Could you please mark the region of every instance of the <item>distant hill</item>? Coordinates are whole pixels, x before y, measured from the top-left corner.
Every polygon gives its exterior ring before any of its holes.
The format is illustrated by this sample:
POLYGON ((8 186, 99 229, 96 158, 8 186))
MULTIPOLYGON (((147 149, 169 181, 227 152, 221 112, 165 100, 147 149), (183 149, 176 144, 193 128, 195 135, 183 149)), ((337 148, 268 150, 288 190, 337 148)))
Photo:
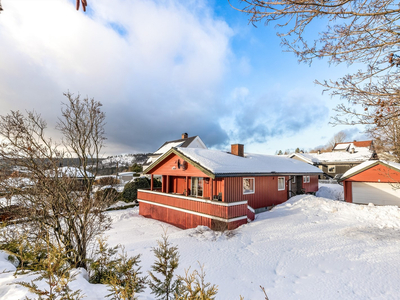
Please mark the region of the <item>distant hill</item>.
MULTIPOLYGON (((98 175, 107 175, 116 174, 117 172, 121 172, 128 171, 129 167, 135 163, 142 165, 147 161, 148 157, 151 153, 138 153, 136 154, 125 154, 110 156, 106 158, 100 160, 98 175), (118 170, 116 169, 118 164, 118 170)), ((61 161, 59 166, 68 166, 79 167, 80 163, 78 158, 66 158, 61 161)), ((0 158, 0 176, 10 175, 13 171, 13 166, 7 166, 3 164, 0 158)), ((89 164, 91 163, 89 160, 89 164)))
POLYGON ((146 162, 150 153, 146 154, 142 153, 137 153, 139 154, 124 154, 112 156, 107 157, 106 159, 102 160, 102 165, 105 167, 115 167, 118 162, 119 167, 120 166, 124 166, 128 167, 135 163, 142 165, 142 164, 146 162))
POLYGON ((98 175, 107 175, 116 174, 117 172, 121 172, 128 171, 128 168, 135 163, 142 165, 147 161, 148 157, 151 153, 138 153, 136 154, 125 154, 110 156, 106 158, 101 160, 101 165, 99 166, 98 175), (116 169, 118 164, 118 170, 116 169))

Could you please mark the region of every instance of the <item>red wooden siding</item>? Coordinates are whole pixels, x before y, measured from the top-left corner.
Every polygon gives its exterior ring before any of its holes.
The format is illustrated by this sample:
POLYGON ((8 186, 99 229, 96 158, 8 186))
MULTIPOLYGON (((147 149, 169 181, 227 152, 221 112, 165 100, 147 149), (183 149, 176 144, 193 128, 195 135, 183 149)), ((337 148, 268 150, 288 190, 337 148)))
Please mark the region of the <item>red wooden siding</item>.
POLYGON ((234 218, 246 215, 247 213, 247 203, 231 206, 217 205, 222 202, 206 201, 208 202, 192 200, 187 198, 181 198, 166 194, 144 192, 138 191, 138 200, 144 200, 152 202, 192 211, 226 219, 234 218))
POLYGON ((388 182, 393 183, 400 182, 400 173, 397 171, 387 167, 379 164, 353 176, 345 180, 347 181, 366 182, 388 182))
POLYGON ((181 165, 181 168, 178 167, 178 159, 182 164, 183 160, 183 159, 178 156, 177 155, 172 153, 171 155, 166 158, 154 168, 147 174, 171 175, 176 176, 188 176, 203 177, 207 177, 209 176, 203 173, 203 172, 192 165, 188 163, 186 168, 188 169, 184 170, 181 165))
POLYGON ((222 224, 218 221, 209 218, 188 213, 174 210, 169 208, 157 206, 141 202, 140 205, 140 214, 144 216, 159 220, 173 225, 183 229, 194 228, 200 225, 207 226, 212 229, 234 229, 239 226, 247 223, 246 219, 236 221, 222 224))
POLYGON ((346 202, 350 202, 351 204, 352 200, 352 183, 349 181, 344 181, 344 197, 346 202))
POLYGON ((310 193, 319 191, 318 190, 318 175, 314 176, 310 176, 310 182, 306 183, 305 184, 303 179, 303 185, 302 185, 305 192, 306 193, 310 193))
POLYGON ((225 178, 225 202, 234 202, 239 201, 248 200, 248 204, 255 209, 276 205, 284 202, 288 199, 287 194, 287 185, 284 190, 278 192, 278 177, 285 177, 285 185, 288 178, 288 176, 265 176, 255 177, 247 176, 245 177, 229 177, 225 178), (251 194, 243 194, 243 178, 255 178, 255 193, 251 194))
POLYGON ((255 213, 254 209, 249 206, 248 207, 247 214, 247 218, 252 221, 255 219, 255 213))

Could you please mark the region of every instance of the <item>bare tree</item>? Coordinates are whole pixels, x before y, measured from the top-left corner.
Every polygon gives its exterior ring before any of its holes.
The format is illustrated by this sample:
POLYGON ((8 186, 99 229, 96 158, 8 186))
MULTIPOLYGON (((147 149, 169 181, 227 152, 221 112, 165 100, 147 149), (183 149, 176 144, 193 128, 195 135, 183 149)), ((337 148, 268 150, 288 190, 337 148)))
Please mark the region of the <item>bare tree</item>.
MULTIPOLYGON (((85 0, 76 0, 76 10, 79 10, 80 6, 81 2, 82 4, 82 8, 85 13, 86 11, 87 1, 85 0)), ((3 11, 2 5, 1 4, 1 0, 0 2, 0 12, 3 11)))
POLYGON ((49 232, 52 238, 51 242, 65 248, 70 264, 74 267, 82 267, 86 268, 87 248, 90 242, 100 233, 108 228, 110 221, 103 212, 109 204, 109 199, 93 197, 92 190, 93 180, 99 166, 99 155, 105 140, 104 133, 105 115, 100 109, 102 103, 86 98, 81 100, 79 95, 75 97, 71 93, 66 93, 67 103, 63 104, 62 116, 59 120, 57 127, 63 135, 63 139, 59 144, 45 135, 47 124, 37 112, 28 112, 24 115, 17 111, 4 116, 0 116, 0 136, 2 140, 0 147, 0 157, 4 163, 13 166, 18 175, 0 182, 0 187, 11 196, 14 196, 14 201, 28 213, 24 216, 31 226, 31 238, 41 239, 49 232), (79 168, 61 165, 68 159, 79 161, 79 168))
POLYGON ((341 132, 337 132, 329 141, 327 147, 328 145, 329 150, 332 150, 337 143, 341 143, 346 141, 347 137, 346 133, 343 131, 339 131, 341 132))
POLYGON ((76 10, 79 10, 80 5, 80 1, 82 4, 82 8, 85 13, 86 11, 87 1, 85 0, 76 0, 76 10))
POLYGON ((367 131, 374 140, 374 146, 379 158, 386 160, 393 161, 400 163, 400 120, 397 116, 388 121, 385 126, 379 126, 369 127, 367 131))
POLYGON ((365 67, 352 74, 348 74, 337 80, 316 81, 333 95, 337 95, 347 101, 336 107, 337 116, 333 119, 333 124, 371 124, 378 127, 384 126, 393 118, 399 116, 400 97, 399 82, 399 70, 400 62, 398 42, 400 33, 399 21, 400 15, 400 8, 397 1, 391 0, 368 0, 364 1, 350 0, 238 0, 237 9, 250 15, 250 20, 254 25, 263 20, 267 24, 274 23, 281 30, 278 34, 287 50, 294 52, 300 61, 311 64, 315 58, 327 58, 329 63, 338 64, 344 63, 348 65, 357 63, 365 67), (305 31, 314 25, 324 28, 315 39, 309 39, 305 31))

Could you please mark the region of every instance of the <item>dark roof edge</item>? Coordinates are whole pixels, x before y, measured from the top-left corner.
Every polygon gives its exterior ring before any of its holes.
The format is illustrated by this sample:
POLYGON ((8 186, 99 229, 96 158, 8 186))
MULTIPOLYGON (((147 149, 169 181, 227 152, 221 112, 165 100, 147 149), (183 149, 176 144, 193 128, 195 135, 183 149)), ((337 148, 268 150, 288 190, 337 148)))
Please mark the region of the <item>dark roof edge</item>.
POLYGON ((278 176, 282 175, 287 176, 294 175, 298 176, 307 175, 319 175, 323 174, 322 170, 321 172, 301 172, 297 173, 291 172, 282 172, 270 173, 272 172, 266 173, 217 173, 216 172, 215 177, 234 177, 253 176, 257 177, 260 176, 278 176))

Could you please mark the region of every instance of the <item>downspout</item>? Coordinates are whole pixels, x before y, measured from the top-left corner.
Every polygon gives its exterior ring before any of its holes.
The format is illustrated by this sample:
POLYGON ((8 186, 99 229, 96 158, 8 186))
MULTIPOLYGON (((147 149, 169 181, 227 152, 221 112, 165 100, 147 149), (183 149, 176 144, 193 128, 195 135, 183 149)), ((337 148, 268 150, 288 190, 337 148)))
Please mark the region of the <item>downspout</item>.
POLYGON ((292 196, 290 196, 292 192, 292 187, 290 184, 290 191, 289 188, 289 182, 293 180, 293 176, 290 176, 288 180, 285 182, 287 182, 286 184, 288 187, 288 199, 292 196))

